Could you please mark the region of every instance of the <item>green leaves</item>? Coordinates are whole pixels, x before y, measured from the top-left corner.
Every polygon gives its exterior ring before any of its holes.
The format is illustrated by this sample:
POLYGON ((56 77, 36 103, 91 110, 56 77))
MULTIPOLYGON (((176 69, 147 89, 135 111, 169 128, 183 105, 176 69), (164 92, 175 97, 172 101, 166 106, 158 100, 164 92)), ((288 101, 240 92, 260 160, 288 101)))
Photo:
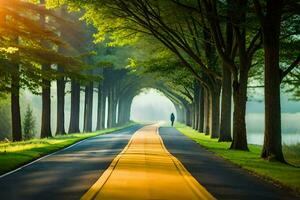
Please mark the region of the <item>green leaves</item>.
MULTIPOLYGON (((78 54, 87 51, 86 45, 87 41, 82 39, 87 32, 81 22, 75 20, 78 18, 65 13, 63 7, 60 12, 49 11, 42 5, 34 4, 40 1, 22 1, 18 0, 4 1, 1 0, 0 7, 1 14, 0 17, 0 57, 2 62, 0 64, 0 78, 6 80, 6 82, 1 81, 0 90, 7 90, 12 75, 18 73, 20 76, 21 87, 29 89, 36 94, 43 79, 53 80, 62 76, 79 79, 86 79, 82 71, 90 69, 92 67, 83 61, 84 58, 78 56, 78 54), (19 65, 19 71, 11 70, 10 64, 19 65), (41 65, 53 65, 48 71, 42 70, 41 65), (57 65, 64 68, 63 73, 56 70, 57 65), (59 13, 64 15, 60 17, 59 13)), ((96 81, 99 77, 94 77, 96 81)))

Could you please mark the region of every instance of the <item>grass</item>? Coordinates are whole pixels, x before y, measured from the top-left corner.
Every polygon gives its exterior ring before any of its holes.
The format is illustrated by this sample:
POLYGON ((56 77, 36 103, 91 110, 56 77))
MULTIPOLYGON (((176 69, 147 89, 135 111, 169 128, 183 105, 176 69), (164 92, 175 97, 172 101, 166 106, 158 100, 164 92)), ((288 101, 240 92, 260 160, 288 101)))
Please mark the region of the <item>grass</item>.
POLYGON ((34 139, 26 141, 16 142, 5 142, 0 143, 0 174, 3 174, 41 157, 59 150, 63 148, 67 147, 79 141, 83 140, 87 138, 93 137, 98 135, 110 133, 130 126, 135 123, 130 123, 125 126, 107 129, 90 133, 81 133, 64 135, 60 136, 56 136, 52 138, 38 139, 34 139))
POLYGON ((249 152, 234 150, 229 150, 230 142, 218 142, 217 139, 211 139, 210 137, 200 133, 187 126, 177 123, 175 126, 180 132, 195 141, 203 147, 221 157, 249 171, 249 172, 259 176, 278 185, 289 189, 298 194, 300 194, 300 144, 291 146, 284 146, 284 152, 286 160, 291 164, 299 167, 294 167, 289 165, 277 162, 270 162, 266 160, 260 158, 260 155, 262 147, 259 145, 249 145, 249 152))

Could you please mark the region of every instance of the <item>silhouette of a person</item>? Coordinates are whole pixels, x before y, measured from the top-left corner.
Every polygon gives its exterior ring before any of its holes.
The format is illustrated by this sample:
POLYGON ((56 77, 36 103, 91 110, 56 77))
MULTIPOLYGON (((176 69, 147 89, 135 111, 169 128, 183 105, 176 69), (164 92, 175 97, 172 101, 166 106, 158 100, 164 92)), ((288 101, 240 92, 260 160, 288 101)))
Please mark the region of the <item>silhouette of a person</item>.
POLYGON ((170 117, 171 123, 172 127, 174 125, 175 117, 175 116, 172 112, 170 117))

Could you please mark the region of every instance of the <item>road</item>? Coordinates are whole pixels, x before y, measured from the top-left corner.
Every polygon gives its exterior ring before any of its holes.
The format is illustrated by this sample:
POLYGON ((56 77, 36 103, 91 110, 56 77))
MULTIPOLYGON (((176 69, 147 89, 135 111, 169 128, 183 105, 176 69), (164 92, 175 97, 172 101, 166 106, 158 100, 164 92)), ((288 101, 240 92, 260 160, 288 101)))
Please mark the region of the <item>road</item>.
POLYGON ((280 199, 299 199, 286 191, 258 178, 220 158, 202 148, 197 144, 180 133, 176 129, 164 127, 158 129, 159 135, 150 125, 140 130, 141 126, 133 126, 110 134, 98 136, 87 140, 66 150, 45 158, 12 174, 0 179, 0 199, 10 200, 19 199, 40 199, 44 200, 51 199, 101 199, 215 199, 253 199, 257 200, 280 199))
POLYGON ((142 128, 134 134, 128 145, 126 147, 114 160, 111 165, 99 179, 82 198, 82 200, 89 200, 93 199, 98 200, 109 200, 113 199, 132 200, 167 199, 169 200, 180 199, 196 200, 201 199, 214 200, 215 198, 202 187, 200 183, 196 181, 179 161, 167 151, 157 131, 159 127, 156 125, 151 125, 142 128))
POLYGON ((133 133, 142 126, 134 126, 109 134, 101 135, 87 140, 71 148, 41 160, 17 172, 0 179, 0 199, 7 200, 57 200, 61 199, 65 200, 72 199, 80 199, 81 197, 99 177, 104 170, 109 166, 111 162, 123 149, 127 144, 133 133))
POLYGON ((295 197, 285 190, 280 189, 270 183, 250 174, 244 170, 236 166, 206 150, 196 143, 182 134, 174 128, 162 127, 159 131, 166 147, 169 151, 171 153, 180 160, 190 173, 212 194, 218 199, 226 199, 230 200, 234 199, 241 200, 289 200, 296 199, 300 200, 300 198, 295 197))

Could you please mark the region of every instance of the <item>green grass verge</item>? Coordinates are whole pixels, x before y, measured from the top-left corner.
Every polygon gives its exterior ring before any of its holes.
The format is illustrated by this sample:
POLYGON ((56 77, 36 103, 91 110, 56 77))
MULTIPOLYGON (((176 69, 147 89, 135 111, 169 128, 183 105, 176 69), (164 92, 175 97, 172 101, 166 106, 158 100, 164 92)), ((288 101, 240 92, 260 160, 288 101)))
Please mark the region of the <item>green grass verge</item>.
POLYGON ((81 133, 64 135, 60 136, 56 136, 52 138, 38 139, 34 139, 26 141, 18 142, 12 142, 0 143, 0 174, 3 174, 41 157, 54 152, 71 145, 82 140, 99 135, 110 133, 133 125, 136 123, 130 123, 125 126, 107 129, 90 133, 81 133))
MULTIPOLYGON (((249 152, 234 150, 229 150, 230 142, 218 142, 217 139, 211 139, 210 137, 200 133, 185 125, 176 123, 175 128, 183 134, 195 141, 203 147, 221 157, 241 167, 278 185, 286 187, 299 194, 300 194, 300 168, 277 162, 271 162, 261 159, 260 155, 262 147, 259 145, 249 145, 249 152)), ((300 144, 296 145, 290 146, 284 146, 284 151, 285 157, 289 163, 299 166, 300 162, 300 144)))

